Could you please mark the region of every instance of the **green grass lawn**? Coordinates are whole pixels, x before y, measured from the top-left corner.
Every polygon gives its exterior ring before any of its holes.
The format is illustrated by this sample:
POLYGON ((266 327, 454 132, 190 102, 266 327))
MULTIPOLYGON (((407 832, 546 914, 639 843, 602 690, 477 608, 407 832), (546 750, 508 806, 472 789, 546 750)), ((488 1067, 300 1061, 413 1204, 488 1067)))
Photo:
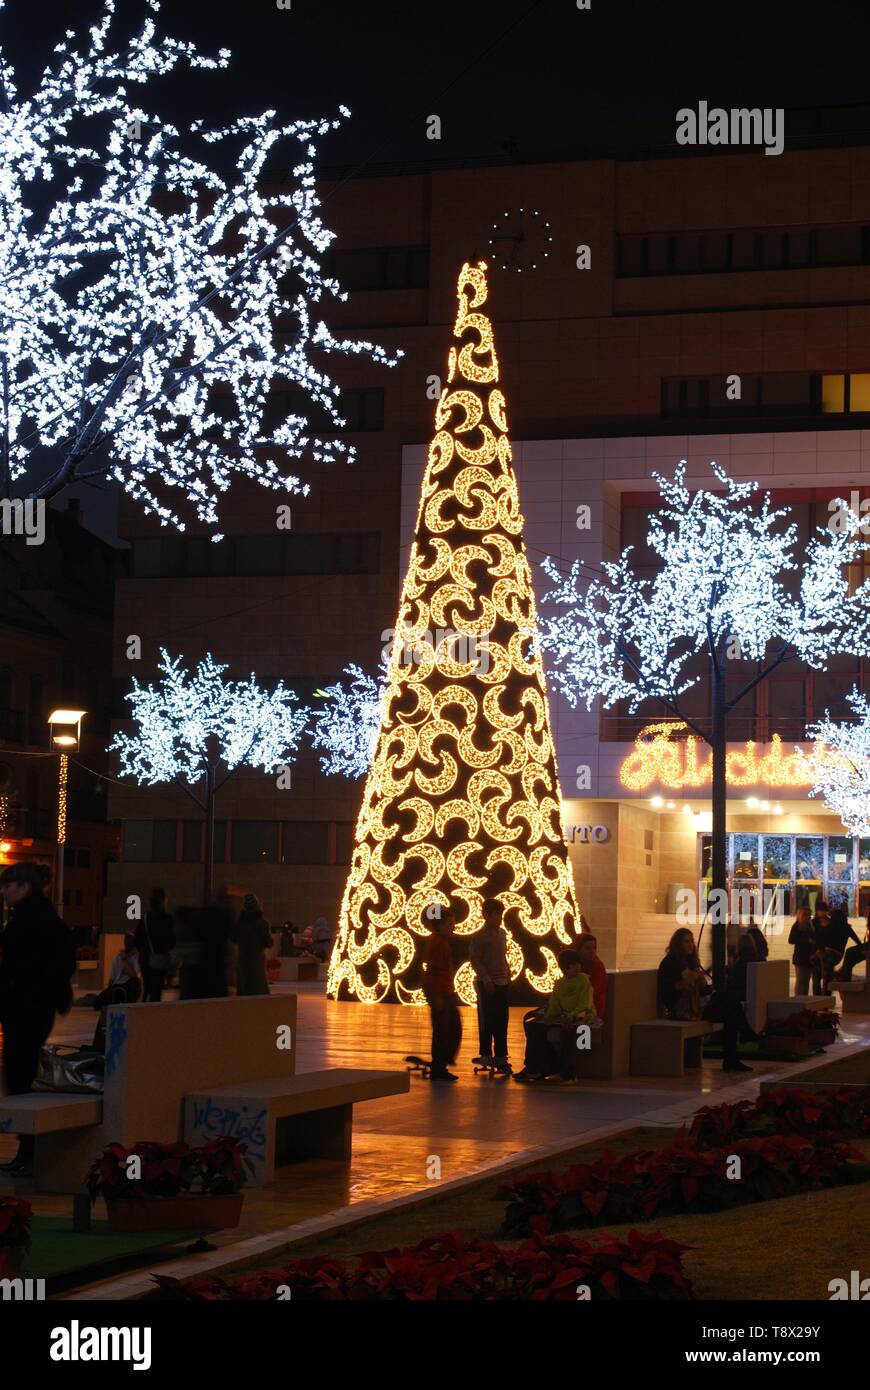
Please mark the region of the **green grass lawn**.
MULTIPOLYGON (((683 1215, 571 1233, 584 1240, 606 1233, 624 1237, 632 1227, 661 1233, 689 1247, 683 1264, 699 1299, 827 1300, 829 1281, 867 1265, 866 1219, 870 1194, 870 1182, 760 1203, 720 1213, 683 1215)), ((348 1257, 365 1251, 414 1244, 430 1235, 458 1230, 470 1237, 496 1238, 506 1203, 494 1197, 501 1180, 481 1182, 467 1192, 405 1212, 368 1222, 362 1227, 317 1240, 269 1258, 268 1267, 279 1267, 283 1261, 310 1256, 348 1257)), ((603 1143, 585 1146, 522 1170, 563 1169, 576 1162, 593 1160, 607 1149, 617 1154, 668 1146, 677 1136, 673 1129, 636 1129, 603 1143)), ((870 1157, 870 1140, 845 1140, 870 1157)))

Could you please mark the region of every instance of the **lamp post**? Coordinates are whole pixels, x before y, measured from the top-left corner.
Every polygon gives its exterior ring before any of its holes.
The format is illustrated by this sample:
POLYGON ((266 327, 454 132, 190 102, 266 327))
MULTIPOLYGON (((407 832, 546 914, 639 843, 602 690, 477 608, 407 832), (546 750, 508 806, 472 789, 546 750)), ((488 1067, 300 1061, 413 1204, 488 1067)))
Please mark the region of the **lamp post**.
POLYGON ((59 763, 58 772, 58 806, 56 840, 56 872, 55 876, 56 908, 59 916, 63 916, 64 905, 63 900, 64 858, 67 828, 68 770, 70 752, 79 752, 81 733, 81 723, 87 711, 75 709, 60 708, 53 711, 48 720, 51 733, 52 746, 58 750, 59 763))

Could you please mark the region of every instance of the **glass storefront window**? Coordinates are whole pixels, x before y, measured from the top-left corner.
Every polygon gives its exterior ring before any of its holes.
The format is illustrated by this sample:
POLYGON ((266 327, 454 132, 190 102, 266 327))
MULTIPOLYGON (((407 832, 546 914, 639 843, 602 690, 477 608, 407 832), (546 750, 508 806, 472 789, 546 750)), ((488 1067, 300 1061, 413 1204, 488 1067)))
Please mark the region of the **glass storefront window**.
POLYGON ((825 899, 831 909, 838 908, 844 910, 848 916, 853 916, 855 912, 855 891, 854 887, 838 882, 829 881, 826 886, 825 899))
POLYGON ((759 838, 757 834, 743 834, 733 835, 733 874, 735 879, 758 879, 758 848, 759 838))
POLYGON ((859 842, 859 879, 864 883, 870 882, 870 837, 862 837, 859 842))
POLYGON ((819 882, 823 879, 824 856, 824 839, 820 836, 797 836, 795 842, 795 877, 800 882, 819 882))
POLYGON ((828 840, 828 879, 834 881, 853 881, 854 871, 853 841, 851 837, 845 836, 830 836, 828 840))
POLYGON ((791 879, 791 852, 792 840, 790 836, 780 835, 764 835, 763 840, 763 869, 765 881, 771 882, 786 881, 791 879))

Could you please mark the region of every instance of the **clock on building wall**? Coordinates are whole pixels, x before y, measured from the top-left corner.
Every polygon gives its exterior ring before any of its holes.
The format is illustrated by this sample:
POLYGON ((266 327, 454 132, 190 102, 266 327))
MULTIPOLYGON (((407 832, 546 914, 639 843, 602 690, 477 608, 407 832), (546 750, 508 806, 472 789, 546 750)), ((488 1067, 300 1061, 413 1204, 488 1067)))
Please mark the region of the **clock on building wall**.
POLYGON ((493 222, 488 240, 489 255, 494 267, 505 271, 527 272, 538 269, 550 254, 553 240, 551 224, 538 209, 521 207, 512 211, 507 209, 498 220, 493 222))

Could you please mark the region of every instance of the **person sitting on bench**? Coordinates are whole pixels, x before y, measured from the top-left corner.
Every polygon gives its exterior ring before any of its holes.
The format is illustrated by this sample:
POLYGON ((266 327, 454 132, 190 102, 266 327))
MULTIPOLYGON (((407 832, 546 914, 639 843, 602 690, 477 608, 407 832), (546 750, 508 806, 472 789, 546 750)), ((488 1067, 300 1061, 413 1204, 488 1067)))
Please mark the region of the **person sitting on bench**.
POLYGON ((833 972, 843 957, 849 938, 860 948, 862 944, 850 924, 846 913, 842 908, 836 907, 830 912, 827 922, 816 930, 816 948, 811 961, 814 994, 828 996, 831 992, 830 983, 833 972))
POLYGON ((136 948, 135 939, 132 935, 125 935, 123 948, 112 960, 107 987, 94 998, 92 1005, 100 1014, 92 1046, 99 1051, 105 1051, 105 1009, 111 1005, 116 1004, 136 1003, 141 997, 143 983, 139 965, 139 956, 136 948))
POLYGON ((604 1019, 608 985, 606 968, 597 954, 597 938, 587 930, 577 939, 575 948, 579 956, 582 971, 589 977, 593 992, 595 1013, 599 1019, 604 1019))
POLYGON ((700 963, 693 933, 685 928, 674 932, 669 942, 666 954, 658 968, 658 993, 665 1017, 683 1021, 706 1020, 723 1024, 723 1071, 748 1072, 752 1069, 740 1061, 737 1055, 738 1040, 741 1034, 748 1038, 755 1036, 747 1020, 742 1004, 731 991, 714 992, 700 963))
POLYGON ((863 943, 853 946, 846 950, 842 966, 836 971, 832 977, 834 981, 851 982, 853 968, 861 961, 866 961, 870 952, 870 912, 868 912, 864 939, 863 943))
POLYGON ((522 1082, 536 1082, 558 1070, 563 1085, 574 1082, 577 1054, 577 1025, 593 1022, 596 1018, 593 988, 589 976, 583 972, 579 953, 571 949, 561 951, 557 961, 563 976, 555 985, 546 1006, 524 1020, 526 1046, 523 1070, 514 1078, 522 1082))

